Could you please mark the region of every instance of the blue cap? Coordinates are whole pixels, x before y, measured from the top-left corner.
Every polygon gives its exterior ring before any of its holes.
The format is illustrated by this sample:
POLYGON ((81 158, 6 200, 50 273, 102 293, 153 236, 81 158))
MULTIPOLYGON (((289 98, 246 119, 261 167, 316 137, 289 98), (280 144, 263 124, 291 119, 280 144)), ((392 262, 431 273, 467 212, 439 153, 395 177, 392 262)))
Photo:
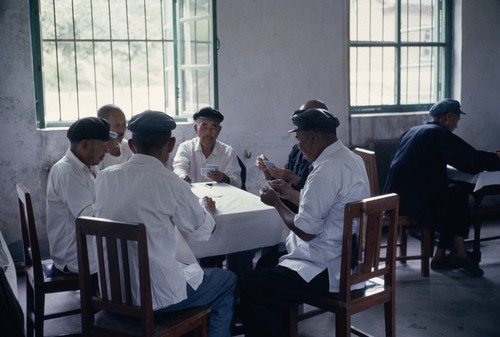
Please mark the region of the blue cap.
POLYGON ((201 109, 192 116, 195 121, 199 118, 204 118, 216 121, 217 122, 222 122, 224 118, 224 116, 217 110, 211 107, 206 107, 201 109))
POLYGON ((88 140, 93 139, 103 141, 108 141, 116 138, 117 134, 114 132, 110 131, 110 125, 108 121, 102 118, 98 117, 86 117, 80 119, 76 121, 71 125, 67 131, 67 138, 72 142, 79 142, 83 140, 88 140))
POLYGON ((147 110, 143 112, 132 117, 128 124, 128 128, 132 133, 137 134, 154 134, 169 133, 176 128, 176 124, 173 118, 162 112, 156 111, 147 110))
POLYGON ((340 123, 337 117, 331 114, 325 109, 317 109, 313 108, 313 109, 302 110, 298 110, 293 113, 291 117, 292 121, 296 128, 288 131, 289 133, 298 131, 307 130, 319 132, 331 133, 335 132, 340 123))
POLYGON ((456 100, 451 99, 447 98, 437 102, 430 108, 429 112, 431 116, 435 116, 436 117, 445 115, 449 112, 451 112, 457 114, 465 114, 461 109, 460 103, 456 100))

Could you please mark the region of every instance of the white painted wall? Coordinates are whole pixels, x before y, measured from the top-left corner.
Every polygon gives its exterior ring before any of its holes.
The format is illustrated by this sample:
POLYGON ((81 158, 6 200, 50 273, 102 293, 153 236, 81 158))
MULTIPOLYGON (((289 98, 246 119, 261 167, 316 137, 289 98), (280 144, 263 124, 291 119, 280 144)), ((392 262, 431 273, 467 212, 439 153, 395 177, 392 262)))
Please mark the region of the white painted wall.
MULTIPOLYGON (((307 99, 321 98, 340 119, 339 137, 348 145, 347 7, 348 1, 314 0, 218 0, 217 5, 218 34, 220 42, 219 59, 219 109, 226 115, 220 140, 230 143, 247 165, 249 190, 256 192, 259 173, 254 167, 255 156, 264 152, 278 163, 284 163, 295 138, 286 132, 291 127, 289 115, 307 99), (245 150, 252 154, 251 158, 244 159, 245 150)), ((44 255, 48 253, 45 229, 45 192, 47 168, 63 155, 68 145, 64 130, 56 131, 37 131, 35 127, 34 99, 29 24, 28 1, 0 0, 0 176, 0 228, 15 260, 22 260, 21 239, 15 190, 15 182, 24 182, 32 192, 38 229, 44 255)), ((490 147, 500 143, 496 129, 498 118, 496 112, 500 73, 499 57, 500 43, 500 24, 497 18, 500 13, 500 1, 496 0, 465 1, 462 21, 463 39, 457 40, 465 49, 456 56, 460 62, 454 77, 464 80, 454 83, 464 101, 464 109, 471 112, 461 122, 461 132, 465 139, 479 147, 490 147)), ((408 126, 422 123, 422 115, 411 117, 385 117, 353 118, 351 123, 353 144, 362 145, 374 138, 397 138, 408 126)), ((175 132, 178 143, 193 136, 192 125, 180 125, 175 132)))

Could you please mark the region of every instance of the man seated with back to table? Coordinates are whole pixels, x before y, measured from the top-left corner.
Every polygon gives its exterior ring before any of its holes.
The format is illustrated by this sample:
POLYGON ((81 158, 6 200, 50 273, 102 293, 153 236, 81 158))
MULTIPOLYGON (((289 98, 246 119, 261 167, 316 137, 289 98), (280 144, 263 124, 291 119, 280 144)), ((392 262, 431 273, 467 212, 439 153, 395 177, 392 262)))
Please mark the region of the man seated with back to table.
MULTIPOLYGON (((322 109, 297 110, 291 117, 295 128, 289 132, 295 132, 299 148, 307 159, 312 162, 313 168, 300 192, 294 190, 281 180, 271 182, 274 189, 265 189, 261 191, 261 201, 276 208, 286 225, 291 231, 286 241, 287 254, 281 257, 278 266, 256 270, 241 282, 241 307, 245 329, 245 336, 256 337, 277 337, 286 336, 284 329, 287 312, 311 296, 320 296, 338 292, 339 288, 341 257, 341 246, 343 234, 344 208, 347 203, 369 197, 369 186, 367 174, 362 159, 344 146, 337 137, 336 130, 339 125, 338 119, 327 111, 322 109), (280 197, 288 199, 300 205, 297 215, 284 205, 280 197)), ((365 284, 359 284, 358 288, 363 288, 365 284)))
POLYGON ((409 129, 401 136, 398 148, 390 167, 384 188, 384 193, 394 192, 400 195, 399 211, 401 215, 410 216, 426 226, 440 233, 439 244, 431 263, 431 269, 437 270, 461 268, 473 276, 481 276, 484 272, 478 267, 473 265, 465 250, 464 239, 468 236, 470 220, 469 212, 468 193, 460 183, 447 180, 447 164, 461 171, 473 174, 486 170, 500 170, 499 154, 477 150, 453 133, 457 126, 461 115, 465 115, 458 101, 446 98, 434 104, 429 111, 433 121, 409 129))
MULTIPOLYGON (((176 128, 176 123, 172 118, 164 113, 155 111, 146 111, 131 118, 128 128, 132 133, 132 138, 129 142, 135 154, 130 160, 122 164, 114 165, 102 171, 97 178, 96 189, 95 216, 146 225, 153 298, 153 308, 156 313, 173 312, 197 306, 209 306, 211 310, 208 326, 208 337, 231 337, 231 323, 234 309, 236 277, 232 272, 221 269, 203 269, 195 262, 186 266, 176 260, 176 227, 191 237, 198 240, 208 240, 215 227, 215 222, 212 216, 215 211, 215 203, 211 198, 203 197, 201 206, 198 198, 193 194, 188 185, 166 167, 171 152, 175 144, 175 138, 171 136, 171 131, 176 128)), ((140 289, 133 289, 133 298, 137 300, 140 289)))
POLYGON ((98 117, 86 117, 78 120, 71 125, 66 133, 70 143, 70 147, 62 158, 52 166, 48 176, 46 198, 46 214, 47 234, 51 257, 54 262, 54 266, 60 271, 68 273, 78 273, 78 263, 76 246, 75 220, 78 216, 85 215, 92 216, 95 197, 95 179, 99 170, 97 166, 108 151, 108 143, 116 137, 116 133, 110 131, 110 124, 105 120, 98 117))

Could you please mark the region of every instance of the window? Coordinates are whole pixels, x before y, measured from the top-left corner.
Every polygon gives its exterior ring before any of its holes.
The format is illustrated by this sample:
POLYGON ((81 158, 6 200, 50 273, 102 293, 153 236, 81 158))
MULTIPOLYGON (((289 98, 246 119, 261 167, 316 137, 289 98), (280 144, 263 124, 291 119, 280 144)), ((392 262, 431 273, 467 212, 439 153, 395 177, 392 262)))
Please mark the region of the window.
POLYGON ((95 115, 98 108, 104 104, 115 103, 123 109, 128 118, 147 109, 164 111, 180 120, 184 120, 201 107, 209 105, 217 106, 216 70, 215 35, 215 0, 209 0, 32 0, 30 4, 33 47, 37 120, 39 128, 68 125, 78 118, 95 115))
POLYGON ((352 113, 426 111, 435 102, 450 95, 451 50, 451 1, 447 0, 350 0, 350 101, 352 113))

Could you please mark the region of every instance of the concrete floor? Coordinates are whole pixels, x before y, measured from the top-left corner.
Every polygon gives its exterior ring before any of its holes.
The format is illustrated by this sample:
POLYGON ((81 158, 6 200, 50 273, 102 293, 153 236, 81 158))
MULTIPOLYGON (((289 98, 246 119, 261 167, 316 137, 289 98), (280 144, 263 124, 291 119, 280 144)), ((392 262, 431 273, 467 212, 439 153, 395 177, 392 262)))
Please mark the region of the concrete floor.
MULTIPOLYGON (((443 272, 431 271, 430 278, 421 278, 419 263, 411 260, 405 265, 397 263, 397 277, 396 310, 397 336, 411 337, 436 336, 465 337, 479 337, 500 336, 500 240, 482 242, 481 248, 482 254, 481 268, 485 271, 483 277, 471 277, 459 270, 443 272)), ((334 314, 325 313, 299 323, 299 336, 304 337, 321 337, 334 335, 334 314)), ((383 311, 381 307, 376 307, 352 317, 353 325, 375 336, 384 336, 383 311)), ((80 331, 80 318, 78 315, 45 322, 45 336, 76 333, 80 331)), ((78 305, 78 292, 62 303, 55 298, 49 297, 48 302, 51 306, 70 305, 78 305)), ((491 222, 483 226, 482 236, 486 237, 489 233, 499 235, 500 224, 491 222)), ((19 298, 24 310, 25 302, 25 286, 23 277, 19 277, 19 298)), ((413 238, 410 249, 415 249, 418 243, 413 238)))

